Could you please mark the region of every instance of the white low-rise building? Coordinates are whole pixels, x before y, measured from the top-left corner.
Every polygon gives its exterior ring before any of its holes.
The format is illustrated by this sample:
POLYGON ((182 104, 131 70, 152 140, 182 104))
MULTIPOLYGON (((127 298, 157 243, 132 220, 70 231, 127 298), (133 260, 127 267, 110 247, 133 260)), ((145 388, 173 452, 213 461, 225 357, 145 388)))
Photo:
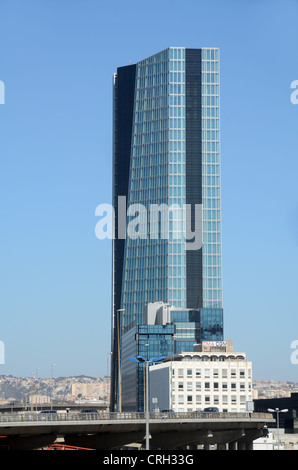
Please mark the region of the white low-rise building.
POLYGON ((204 342, 200 345, 194 346, 194 352, 186 352, 167 359, 163 362, 150 366, 149 384, 150 396, 150 409, 171 410, 178 412, 184 412, 201 411, 206 408, 216 408, 221 412, 247 412, 247 403, 252 402, 252 363, 248 361, 245 354, 233 352, 233 341, 222 341, 220 342, 204 342))

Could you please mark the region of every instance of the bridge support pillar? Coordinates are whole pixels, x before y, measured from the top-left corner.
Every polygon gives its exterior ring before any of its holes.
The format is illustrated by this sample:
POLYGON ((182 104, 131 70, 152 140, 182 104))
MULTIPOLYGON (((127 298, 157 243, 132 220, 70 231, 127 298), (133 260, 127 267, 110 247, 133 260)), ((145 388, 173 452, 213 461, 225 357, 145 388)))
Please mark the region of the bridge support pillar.
POLYGON ((237 450, 237 442, 230 442, 228 445, 229 450, 237 450))
POLYGON ((217 444, 217 450, 226 450, 226 444, 217 444))
POLYGON ((238 450, 246 450, 246 442, 239 442, 238 445, 238 450))
POLYGON ((246 450, 253 450, 253 441, 250 441, 246 443, 246 450))

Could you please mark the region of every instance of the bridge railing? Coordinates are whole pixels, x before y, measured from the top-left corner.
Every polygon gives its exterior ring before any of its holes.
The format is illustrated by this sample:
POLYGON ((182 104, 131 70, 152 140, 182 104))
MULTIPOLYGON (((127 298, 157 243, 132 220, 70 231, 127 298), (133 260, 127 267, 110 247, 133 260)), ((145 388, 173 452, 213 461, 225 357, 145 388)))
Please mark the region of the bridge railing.
MULTIPOLYGON (((6 422, 21 423, 29 422, 58 421, 97 421, 102 420, 117 421, 140 420, 145 420, 146 416, 145 412, 101 412, 87 413, 75 412, 51 412, 47 413, 41 412, 22 412, 0 413, 0 423, 6 422)), ((162 419, 177 420, 200 419, 204 420, 209 419, 247 419, 251 418, 258 419, 267 419, 271 417, 271 415, 267 413, 252 413, 248 412, 236 413, 218 412, 220 413, 208 412, 149 412, 149 420, 158 420, 162 419)))

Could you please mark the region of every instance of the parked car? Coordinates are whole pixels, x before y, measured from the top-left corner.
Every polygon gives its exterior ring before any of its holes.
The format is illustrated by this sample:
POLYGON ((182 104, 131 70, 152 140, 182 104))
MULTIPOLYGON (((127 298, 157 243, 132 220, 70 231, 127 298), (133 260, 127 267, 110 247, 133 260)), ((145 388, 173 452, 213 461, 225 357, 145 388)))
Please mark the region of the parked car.
POLYGON ((215 407, 206 407, 208 408, 204 408, 203 411, 203 412, 214 413, 218 413, 219 411, 219 409, 215 407))
POLYGON ((93 414, 97 413, 96 414, 99 412, 95 409, 85 409, 81 410, 81 413, 93 414))
POLYGON ((47 419, 51 419, 53 417, 57 416, 57 411, 55 410, 41 410, 39 413, 39 414, 43 420, 47 419))

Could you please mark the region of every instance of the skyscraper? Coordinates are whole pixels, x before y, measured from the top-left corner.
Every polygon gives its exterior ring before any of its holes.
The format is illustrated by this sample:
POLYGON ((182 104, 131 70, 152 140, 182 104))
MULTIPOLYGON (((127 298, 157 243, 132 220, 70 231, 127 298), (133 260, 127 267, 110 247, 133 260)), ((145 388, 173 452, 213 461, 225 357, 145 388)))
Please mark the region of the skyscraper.
POLYGON ((111 382, 111 410, 115 405, 121 372, 119 368, 121 335, 129 326, 143 324, 145 307, 150 302, 161 301, 177 308, 200 311, 205 320, 214 310, 222 312, 221 210, 220 188, 219 71, 219 50, 215 48, 192 49, 177 47, 171 47, 135 64, 121 67, 114 76, 113 201, 115 212, 115 230, 113 244, 112 355, 111 382))

